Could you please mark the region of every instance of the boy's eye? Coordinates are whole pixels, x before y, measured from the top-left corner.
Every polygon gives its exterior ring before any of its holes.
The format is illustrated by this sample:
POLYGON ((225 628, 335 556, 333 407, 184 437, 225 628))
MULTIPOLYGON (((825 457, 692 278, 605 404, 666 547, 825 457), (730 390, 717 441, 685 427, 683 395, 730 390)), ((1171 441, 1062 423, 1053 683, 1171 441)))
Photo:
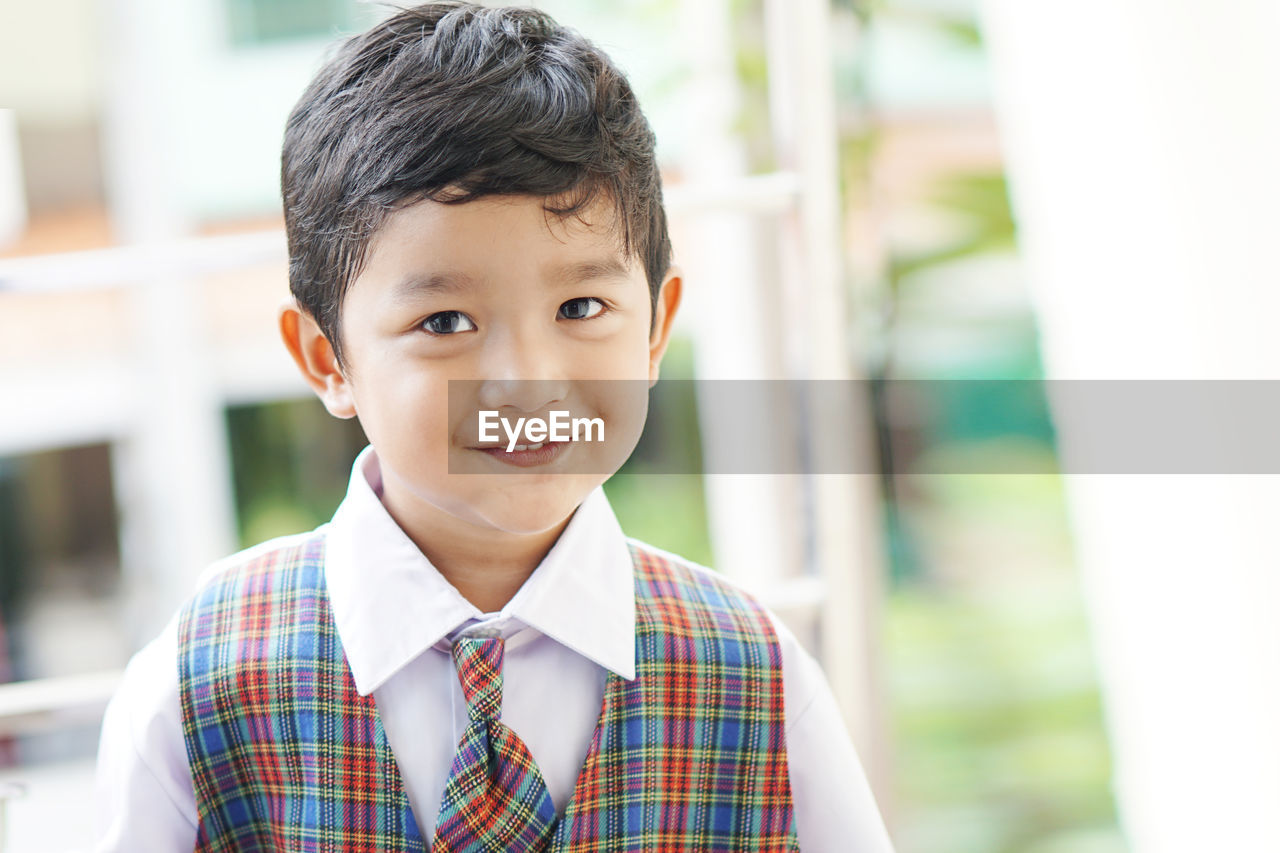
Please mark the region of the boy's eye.
POLYGON ((454 310, 433 313, 423 321, 422 326, 428 332, 438 335, 449 335, 457 332, 472 330, 476 328, 473 322, 462 312, 454 310))
POLYGON ((560 307, 560 313, 567 319, 587 319, 597 315, 604 310, 604 303, 593 297, 581 297, 566 301, 560 307))

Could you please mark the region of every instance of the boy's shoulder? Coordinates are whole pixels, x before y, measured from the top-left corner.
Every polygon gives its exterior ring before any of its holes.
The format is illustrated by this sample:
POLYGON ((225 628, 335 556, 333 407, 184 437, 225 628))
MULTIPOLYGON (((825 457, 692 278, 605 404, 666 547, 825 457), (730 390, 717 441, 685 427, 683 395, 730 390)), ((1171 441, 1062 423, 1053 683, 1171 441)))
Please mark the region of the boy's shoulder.
POLYGON ((716 609, 728 609, 750 617, 769 628, 772 634, 778 627, 778 620, 756 593, 724 574, 680 555, 628 536, 627 543, 633 557, 638 583, 647 588, 651 595, 667 604, 703 605, 716 609))
POLYGON ((728 585, 747 595, 746 590, 737 586, 715 570, 681 555, 664 549, 634 537, 626 536, 626 542, 637 567, 650 570, 674 572, 700 583, 720 583, 728 585))
POLYGON ((274 659, 282 642, 288 646, 288 637, 324 625, 324 553, 327 524, 312 531, 273 538, 215 561, 198 577, 194 588, 178 609, 173 622, 179 658, 191 662, 215 646, 241 664, 249 658, 274 659))
POLYGON ((218 588, 238 587, 250 579, 297 567, 305 563, 313 564, 318 568, 323 568, 323 546, 328 523, 313 530, 276 537, 246 548, 215 561, 199 574, 195 582, 193 597, 199 598, 218 588))

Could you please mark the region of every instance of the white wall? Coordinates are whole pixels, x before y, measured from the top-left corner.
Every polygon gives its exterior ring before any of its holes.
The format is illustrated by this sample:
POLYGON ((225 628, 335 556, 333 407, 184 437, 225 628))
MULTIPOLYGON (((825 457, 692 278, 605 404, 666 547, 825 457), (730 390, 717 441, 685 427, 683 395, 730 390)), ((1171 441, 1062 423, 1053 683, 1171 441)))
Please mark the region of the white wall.
MULTIPOLYGON (((1020 240, 1040 321, 1045 362, 1051 378, 1184 380, 1280 377, 1280 343, 1274 331, 1280 312, 1280 259, 1272 248, 1280 228, 1280 102, 1274 87, 1280 76, 1280 7, 1263 0, 1209 4, 1163 0, 986 0, 985 24, 1020 240)), ((1068 476, 1069 504, 1102 677, 1122 821, 1137 853, 1280 849, 1280 630, 1280 553, 1273 522, 1280 507, 1280 478, 1261 476, 1164 476, 1068 476)))

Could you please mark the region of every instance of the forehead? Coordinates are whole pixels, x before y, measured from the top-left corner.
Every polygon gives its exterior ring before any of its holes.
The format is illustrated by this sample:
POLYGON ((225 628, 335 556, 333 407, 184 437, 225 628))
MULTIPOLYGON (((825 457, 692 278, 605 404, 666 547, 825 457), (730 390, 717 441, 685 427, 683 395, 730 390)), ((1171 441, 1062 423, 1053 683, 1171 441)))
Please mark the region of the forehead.
POLYGON ((613 207, 607 200, 599 198, 579 213, 562 217, 548 210, 548 201, 540 196, 487 196, 454 205, 425 199, 392 212, 370 241, 360 278, 410 274, 419 276, 454 275, 491 280, 534 275, 562 278, 567 274, 644 276, 637 258, 625 254, 613 207))

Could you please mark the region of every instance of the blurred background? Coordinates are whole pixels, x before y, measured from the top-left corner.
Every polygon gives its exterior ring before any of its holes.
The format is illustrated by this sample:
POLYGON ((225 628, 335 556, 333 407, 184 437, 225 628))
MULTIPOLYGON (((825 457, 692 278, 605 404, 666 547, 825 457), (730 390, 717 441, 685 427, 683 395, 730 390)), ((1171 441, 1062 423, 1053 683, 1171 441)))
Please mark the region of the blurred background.
MULTIPOLYGON (((628 74, 657 133, 677 259, 689 277, 664 377, 893 380, 1206 379, 1277 378, 1277 219, 1280 62, 1271 46, 1280 16, 1271 3, 917 0, 549 0, 535 4, 597 41, 628 74)), ((364 438, 355 422, 331 420, 301 382, 275 336, 275 307, 288 293, 276 171, 286 115, 334 41, 389 13, 351 0, 70 0, 0 6, 0 683, 0 803, 11 849, 31 853, 88 846, 93 762, 101 713, 129 656, 157 633, 210 560, 272 536, 310 529, 333 514, 364 438)), ((1038 390, 1015 411, 970 394, 936 400, 927 420, 876 395, 819 401, 793 439, 821 448, 833 433, 814 424, 837 415, 876 475, 774 477, 646 474, 646 446, 605 486, 627 533, 715 567, 761 593, 827 669, 899 853, 1092 853, 1280 849, 1280 708, 1277 550, 1270 530, 1280 492, 1270 477, 1082 476, 1059 472, 1052 394, 1038 390), (935 474, 939 460, 959 458, 1045 473, 935 474)), ((656 406, 646 441, 674 446, 714 470, 716 415, 689 395, 656 406)))

